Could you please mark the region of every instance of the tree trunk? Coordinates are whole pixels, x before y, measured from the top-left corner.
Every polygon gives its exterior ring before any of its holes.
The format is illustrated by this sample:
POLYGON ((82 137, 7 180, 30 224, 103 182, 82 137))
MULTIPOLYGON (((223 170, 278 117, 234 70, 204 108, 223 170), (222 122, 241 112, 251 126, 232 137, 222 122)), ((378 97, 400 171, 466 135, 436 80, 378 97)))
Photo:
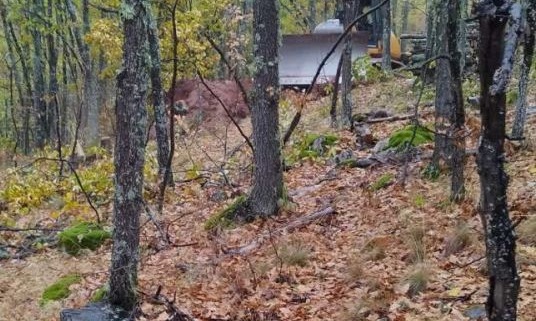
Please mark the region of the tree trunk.
POLYGON ((124 34, 123 53, 123 68, 117 77, 116 120, 116 139, 114 160, 115 168, 114 227, 110 279, 110 302, 128 311, 132 311, 136 305, 137 268, 139 261, 139 225, 140 214, 143 198, 143 170, 145 158, 145 138, 147 121, 146 102, 148 77, 147 70, 147 58, 149 54, 147 50, 147 25, 148 19, 146 10, 147 6, 142 0, 124 0, 121 7, 130 14, 123 16, 123 30, 124 34))
POLYGON ((398 0, 391 0, 391 20, 392 22, 391 27, 392 31, 394 34, 398 34, 397 22, 398 20, 398 0))
MULTIPOLYGON (((342 57, 342 64, 341 68, 342 84, 341 89, 342 107, 341 124, 343 128, 351 128, 353 105, 351 94, 352 86, 352 33, 350 32, 346 37, 344 41, 344 47, 342 57)), ((355 16, 355 0, 343 0, 343 6, 344 16, 343 23, 346 28, 352 21, 355 16)))
POLYGON ((530 1, 526 14, 526 23, 527 23, 524 34, 524 45, 523 62, 521 66, 521 74, 519 84, 519 93, 517 98, 515 114, 512 131, 511 139, 524 139, 524 128, 526 121, 527 95, 528 93, 528 84, 530 80, 530 74, 534 52, 536 25, 536 6, 533 1, 530 1))
MULTIPOLYGON (((47 34, 48 60, 49 72, 48 99, 49 103, 47 117, 47 121, 49 129, 49 137, 54 137, 58 135, 57 129, 60 121, 56 112, 58 108, 57 104, 58 100, 57 98, 58 90, 57 68, 58 60, 58 53, 55 44, 54 33, 50 30, 47 34)), ((48 0, 47 9, 47 15, 50 22, 53 18, 53 0, 48 0)), ((61 141, 61 137, 56 137, 60 143, 61 141)))
MULTIPOLYGON (((408 0, 404 0, 401 16, 401 33, 404 34, 408 32, 408 26, 410 7, 410 1, 408 0)), ((401 52, 404 53, 407 51, 407 45, 406 40, 401 40, 401 52)))
POLYGON ((509 13, 499 9, 504 5, 504 1, 495 1, 487 0, 477 10, 480 22, 480 46, 479 53, 481 92, 480 108, 482 120, 482 129, 477 163, 480 177, 481 188, 480 211, 485 233, 489 280, 489 291, 487 303, 487 310, 489 321, 503 321, 516 320, 516 306, 520 283, 516 268, 516 247, 514 230, 508 214, 507 193, 508 177, 504 170, 504 153, 506 102, 505 89, 493 90, 494 80, 494 75, 501 65, 505 51, 505 30, 508 19, 504 18, 509 13))
MULTIPOLYGON (((149 51, 151 59, 150 72, 152 95, 155 123, 157 146, 157 155, 159 170, 159 175, 160 179, 164 179, 165 174, 170 151, 170 147, 168 131, 169 122, 164 100, 164 93, 161 76, 161 68, 160 45, 156 23, 152 15, 152 13, 148 12, 150 19, 148 30, 149 51)), ((167 184, 173 182, 173 177, 170 171, 167 184)))
POLYGON ((449 85, 452 101, 452 109, 450 110, 449 121, 451 125, 451 129, 448 134, 449 140, 449 152, 451 172, 452 177, 451 182, 451 199, 457 201, 463 200, 465 192, 464 183, 465 138, 464 136, 465 114, 462 89, 462 71, 460 61, 462 54, 458 39, 460 33, 459 26, 459 22, 461 19, 461 9, 459 0, 447 0, 447 31, 448 51, 451 58, 449 62, 451 80, 449 85))
POLYGON ((253 5, 254 23, 254 53, 256 64, 254 80, 254 94, 252 108, 252 125, 253 131, 252 135, 255 148, 254 155, 255 164, 254 185, 248 200, 248 208, 252 214, 266 216, 276 214, 279 200, 282 196, 283 190, 283 181, 280 143, 278 106, 280 97, 278 63, 279 16, 277 0, 255 0, 253 5))
MULTIPOLYGON (((36 126, 37 124, 35 140, 36 146, 41 149, 44 147, 49 137, 49 132, 50 134, 47 118, 47 104, 45 94, 45 81, 44 74, 45 70, 43 64, 43 49, 41 32, 35 26, 31 28, 31 32, 33 44, 33 77, 34 87, 33 106, 36 113, 36 126)), ((40 0, 33 3, 33 9, 38 13, 43 13, 43 2, 40 0)))
POLYGON ((81 128, 83 132, 83 139, 86 147, 99 145, 99 113, 97 85, 97 80, 93 69, 93 64, 90 53, 88 44, 83 39, 83 35, 89 32, 89 5, 88 0, 82 0, 82 30, 76 25, 80 23, 77 16, 76 7, 71 0, 65 0, 70 17, 75 26, 73 29, 74 36, 79 52, 80 57, 83 67, 83 97, 84 107, 81 114, 81 128))
POLYGON ((382 7, 383 25, 382 40, 383 38, 382 53, 382 70, 389 72, 391 71, 391 48, 390 44, 391 40, 391 1, 389 1, 384 5, 382 7))

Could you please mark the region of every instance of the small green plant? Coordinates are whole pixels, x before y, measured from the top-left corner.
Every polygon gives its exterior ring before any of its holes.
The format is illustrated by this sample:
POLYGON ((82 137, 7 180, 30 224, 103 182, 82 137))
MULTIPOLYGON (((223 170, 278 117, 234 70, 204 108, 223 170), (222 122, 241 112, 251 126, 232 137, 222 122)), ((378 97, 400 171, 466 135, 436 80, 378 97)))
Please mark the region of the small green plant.
POLYGON ((394 175, 390 173, 386 173, 381 176, 380 177, 377 181, 370 185, 370 190, 374 192, 384 188, 392 184, 393 178, 394 180, 394 175))
POLYGON ((103 301, 106 297, 109 291, 109 289, 108 285, 103 285, 94 292, 90 300, 90 302, 98 302, 103 301))
POLYGON ((215 214, 205 221, 204 226, 205 230, 209 231, 214 230, 218 228, 231 228, 234 224, 238 215, 238 211, 243 210, 246 204, 247 200, 246 196, 238 196, 232 203, 215 214))
POLYGON ((446 240, 445 251, 445 255, 448 256, 456 253, 462 250, 473 243, 473 237, 471 231, 468 225, 463 223, 459 223, 452 232, 450 237, 446 240))
POLYGON ((530 246, 536 246, 536 216, 533 216, 521 224, 518 228, 518 239, 520 243, 530 246))
POLYGON ((338 140, 338 136, 327 134, 322 134, 306 133, 294 147, 288 156, 287 161, 291 164, 301 160, 308 159, 315 160, 320 157, 327 157, 334 156, 336 152, 335 148, 335 144, 338 140))
POLYGON ((434 181, 438 179, 441 173, 440 167, 435 164, 431 163, 429 164, 428 164, 424 170, 423 169, 422 175, 424 178, 429 180, 434 181))
POLYGON ((352 75, 356 81, 365 84, 371 84, 380 82, 385 81, 389 76, 379 68, 373 65, 371 58, 367 55, 366 55, 355 60, 352 65, 352 75))
POLYGON ((306 266, 310 258, 311 252, 310 248, 301 241, 299 240, 294 240, 280 247, 279 254, 282 261, 286 264, 290 266, 298 266, 302 267, 306 266))
POLYGON ((426 203, 426 201, 425 197, 421 194, 418 194, 413 197, 413 204, 418 208, 423 208, 426 203))
POLYGON ((111 238, 111 233, 101 228, 98 224, 86 222, 81 222, 65 229, 58 234, 58 243, 66 252, 72 255, 77 255, 81 249, 86 249, 95 250, 107 239, 111 238))
POLYGON ((404 149, 409 144, 414 147, 433 141, 434 137, 432 133, 425 127, 419 126, 411 125, 399 130, 398 130, 391 134, 387 147, 388 148, 394 148, 398 150, 404 149))
POLYGON ((417 264, 409 274, 405 277, 404 282, 409 285, 408 294, 411 298, 412 297, 424 291, 427 287, 430 280, 430 272, 427 267, 423 264, 417 264))
POLYGON ((53 284, 47 287, 42 294, 40 304, 44 305, 50 301, 55 301, 63 299, 69 297, 70 293, 69 287, 74 284, 80 282, 81 278, 79 275, 76 274, 67 275, 62 277, 53 284))

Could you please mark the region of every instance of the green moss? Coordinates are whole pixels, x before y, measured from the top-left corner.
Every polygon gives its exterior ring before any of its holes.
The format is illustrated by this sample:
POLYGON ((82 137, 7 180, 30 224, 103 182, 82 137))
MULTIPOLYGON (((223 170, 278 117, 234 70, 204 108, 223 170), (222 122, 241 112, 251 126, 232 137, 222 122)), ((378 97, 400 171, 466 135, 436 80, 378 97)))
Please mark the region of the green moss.
POLYGON ((430 142, 434 141, 434 135, 426 128, 419 125, 416 129, 414 125, 411 125, 406 127, 395 132, 390 136, 387 148, 393 148, 400 149, 404 148, 411 142, 411 146, 416 146, 430 142))
POLYGON ((233 203, 226 207, 209 218, 204 224, 204 228, 209 231, 219 227, 224 228, 229 228, 233 226, 239 210, 243 209, 246 204, 247 199, 245 196, 241 196, 236 198, 233 203))
POLYGON ((297 144, 295 144, 293 149, 290 153, 287 158, 287 163, 291 164, 303 159, 315 159, 319 157, 328 156, 333 156, 335 151, 334 146, 339 139, 336 135, 326 134, 307 133, 297 144))
POLYGON ((43 305, 51 301, 55 301, 66 298, 70 295, 69 287, 73 284, 80 282, 81 278, 78 274, 72 274, 60 278, 53 284, 47 287, 42 294, 40 304, 43 305))
POLYGON ((394 177, 393 174, 389 173, 385 173, 387 174, 382 175, 375 183, 371 184, 369 188, 373 191, 377 191, 386 187, 391 184, 392 181, 394 177))
POLYGON ((96 290, 93 294, 90 300, 92 302, 98 302, 103 301, 106 297, 109 291, 109 289, 107 285, 104 285, 96 290))
POLYGON ((423 170, 422 174, 424 178, 429 180, 434 181, 438 179, 441 173, 441 172, 440 168, 436 165, 432 163, 431 163, 423 170))
POLYGON ((77 255, 81 249, 86 249, 95 250, 107 239, 111 237, 111 233, 103 229, 95 223, 83 222, 65 229, 58 234, 59 244, 68 253, 72 255, 77 255))

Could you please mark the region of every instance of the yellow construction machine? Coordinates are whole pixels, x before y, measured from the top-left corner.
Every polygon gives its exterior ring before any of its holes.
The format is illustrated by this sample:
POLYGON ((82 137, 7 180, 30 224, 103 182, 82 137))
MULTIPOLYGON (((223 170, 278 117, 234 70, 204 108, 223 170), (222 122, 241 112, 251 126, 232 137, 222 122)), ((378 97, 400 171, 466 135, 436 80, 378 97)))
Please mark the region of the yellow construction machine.
MULTIPOLYGON (((279 66, 280 82, 281 86, 306 86, 310 84, 321 62, 345 29, 339 19, 331 19, 318 24, 311 34, 283 35, 282 44, 280 51, 280 62, 279 66)), ((381 15, 379 9, 361 20, 357 26, 357 31, 352 31, 352 61, 367 54, 372 58, 372 62, 376 64, 381 61, 382 53, 382 36, 383 28, 381 15)), ((341 43, 322 69, 317 84, 331 82, 335 79, 338 63, 345 44, 341 43)), ((390 44, 391 59, 394 65, 403 65, 401 60, 402 56, 400 41, 398 37, 392 33, 390 44)), ((361 13, 376 0, 370 0, 362 2, 361 13)))

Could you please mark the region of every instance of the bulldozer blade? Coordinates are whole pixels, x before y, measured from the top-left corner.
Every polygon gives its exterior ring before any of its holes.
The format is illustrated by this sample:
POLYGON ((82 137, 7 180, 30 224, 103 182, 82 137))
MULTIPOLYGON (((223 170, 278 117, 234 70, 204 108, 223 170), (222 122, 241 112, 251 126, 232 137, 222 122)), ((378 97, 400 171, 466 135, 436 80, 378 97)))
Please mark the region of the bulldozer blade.
MULTIPOLYGON (((328 53, 337 40, 340 34, 306 34, 304 35, 285 35, 280 50, 280 62, 279 66, 280 86, 305 86, 310 85, 322 61, 328 53)), ((338 64, 345 42, 341 42, 326 63, 322 69, 317 82, 319 84, 331 82, 335 79, 338 64)), ((352 60, 366 55, 369 33, 367 32, 358 32, 352 34, 352 60)))

